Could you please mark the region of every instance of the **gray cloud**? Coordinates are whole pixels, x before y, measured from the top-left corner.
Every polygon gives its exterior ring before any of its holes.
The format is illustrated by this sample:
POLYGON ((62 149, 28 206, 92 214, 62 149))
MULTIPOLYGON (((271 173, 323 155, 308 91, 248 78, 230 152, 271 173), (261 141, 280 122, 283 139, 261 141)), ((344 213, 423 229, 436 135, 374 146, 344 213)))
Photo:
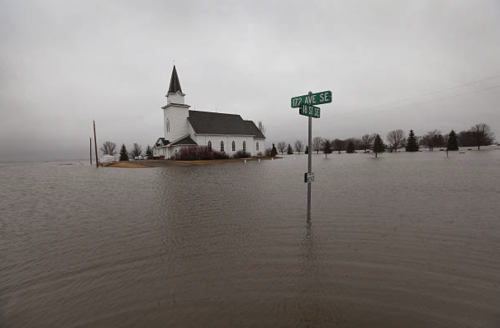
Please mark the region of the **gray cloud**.
POLYGON ((188 104, 200 110, 238 113, 247 119, 263 120, 267 127, 268 142, 306 140, 306 119, 289 107, 290 97, 313 91, 333 90, 334 103, 322 106, 322 118, 314 121, 314 135, 343 138, 375 132, 385 135, 391 129, 415 129, 418 135, 432 129, 463 130, 478 122, 486 122, 500 136, 500 88, 468 93, 500 84, 499 78, 431 95, 426 94, 465 83, 500 74, 500 3, 496 1, 315 1, 306 3, 297 1, 211 1, 176 2, 172 1, 0 1, 0 36, 2 43, 0 58, 0 160, 16 160, 87 157, 88 139, 92 134, 92 118, 97 122, 99 143, 110 139, 119 144, 152 144, 162 133, 162 109, 174 58, 188 104), (390 105, 393 101, 418 96, 411 101, 390 105))

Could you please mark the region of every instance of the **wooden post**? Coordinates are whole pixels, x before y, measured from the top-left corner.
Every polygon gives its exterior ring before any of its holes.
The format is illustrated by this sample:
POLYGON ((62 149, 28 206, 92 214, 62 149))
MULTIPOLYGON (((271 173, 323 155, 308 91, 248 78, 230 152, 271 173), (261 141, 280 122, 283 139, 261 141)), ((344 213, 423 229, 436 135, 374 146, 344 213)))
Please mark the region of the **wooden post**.
POLYGON ((94 133, 94 137, 95 149, 96 163, 96 167, 99 167, 98 154, 97 142, 96 135, 95 120, 93 121, 94 133))
POLYGON ((92 164, 92 139, 90 136, 90 164, 92 167, 93 162, 92 164))

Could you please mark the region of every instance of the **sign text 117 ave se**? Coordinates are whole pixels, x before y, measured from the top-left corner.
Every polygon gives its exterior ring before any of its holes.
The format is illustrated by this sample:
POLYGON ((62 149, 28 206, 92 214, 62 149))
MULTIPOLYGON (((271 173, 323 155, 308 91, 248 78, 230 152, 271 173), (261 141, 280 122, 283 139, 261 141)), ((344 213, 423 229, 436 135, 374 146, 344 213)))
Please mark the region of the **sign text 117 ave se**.
POLYGON ((324 91, 319 93, 309 94, 305 95, 291 98, 291 107, 293 108, 297 108, 302 106, 303 105, 317 105, 321 104, 330 103, 332 102, 332 92, 330 91, 324 91))

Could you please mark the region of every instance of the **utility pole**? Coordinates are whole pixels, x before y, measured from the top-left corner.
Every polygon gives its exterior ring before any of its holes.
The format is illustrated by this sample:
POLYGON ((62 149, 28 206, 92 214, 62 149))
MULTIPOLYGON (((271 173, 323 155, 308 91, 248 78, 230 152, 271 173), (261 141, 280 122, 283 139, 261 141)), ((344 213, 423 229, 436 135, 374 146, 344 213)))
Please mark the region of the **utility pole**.
POLYGON ((92 164, 92 139, 90 136, 90 164, 92 167, 93 162, 92 164))
POLYGON ((93 121, 94 135, 95 151, 96 161, 96 165, 97 169, 99 167, 98 154, 97 141, 96 137, 96 133, 95 120, 93 121))

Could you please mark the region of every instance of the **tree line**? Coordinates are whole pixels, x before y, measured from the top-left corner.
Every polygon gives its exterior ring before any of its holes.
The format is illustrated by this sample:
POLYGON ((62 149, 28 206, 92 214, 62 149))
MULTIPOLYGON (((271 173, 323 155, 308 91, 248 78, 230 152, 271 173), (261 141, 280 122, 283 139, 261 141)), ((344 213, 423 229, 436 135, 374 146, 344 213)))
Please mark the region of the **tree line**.
MULTIPOLYGON (((130 153, 127 148, 123 143, 120 149, 119 156, 119 161, 127 161, 131 158, 133 159, 144 155, 148 158, 153 158, 153 149, 148 145, 144 154, 142 147, 138 143, 134 143, 132 147, 130 153)), ((103 143, 100 149, 103 155, 108 155, 113 156, 117 155, 117 146, 115 142, 107 141, 103 143)))
MULTIPOLYGON (((421 136, 416 136, 413 130, 409 130, 408 137, 402 129, 393 130, 386 134, 386 143, 378 133, 364 135, 359 138, 355 137, 344 139, 331 139, 320 137, 315 137, 312 141, 312 150, 317 153, 322 152, 326 155, 333 152, 337 152, 346 151, 346 153, 353 153, 357 150, 367 152, 371 151, 376 154, 386 151, 395 152, 403 148, 408 152, 420 151, 420 147, 428 148, 430 152, 437 148, 446 148, 447 151, 457 151, 459 146, 464 147, 476 147, 479 151, 481 146, 486 146, 490 145, 495 141, 495 137, 488 125, 484 123, 477 123, 468 130, 457 133, 453 130, 446 134, 442 134, 440 130, 432 130, 421 136)), ((301 140, 296 140, 293 146, 282 141, 277 143, 277 149, 280 154, 292 154, 296 151, 299 155, 302 152, 307 153, 309 150, 301 140)))

